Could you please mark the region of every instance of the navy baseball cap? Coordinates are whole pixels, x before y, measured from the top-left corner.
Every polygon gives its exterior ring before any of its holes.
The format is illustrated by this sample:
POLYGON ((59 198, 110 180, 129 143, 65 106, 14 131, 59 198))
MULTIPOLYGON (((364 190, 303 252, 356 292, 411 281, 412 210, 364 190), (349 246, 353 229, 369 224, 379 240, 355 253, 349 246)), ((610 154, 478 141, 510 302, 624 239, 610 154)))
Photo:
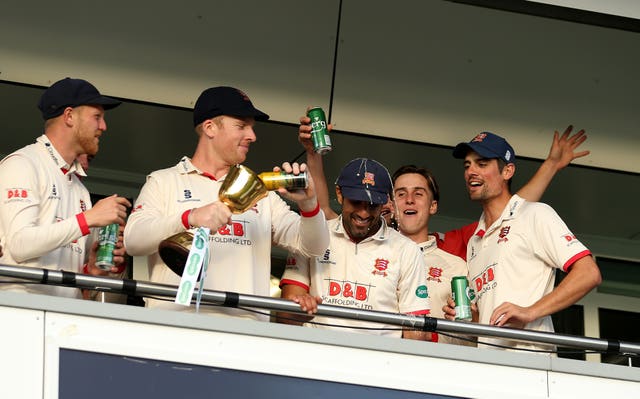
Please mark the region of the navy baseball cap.
POLYGON ((490 132, 482 132, 474 137, 469 143, 460 143, 453 149, 453 155, 455 158, 464 159, 470 149, 484 158, 492 159, 494 158, 501 159, 507 163, 515 163, 515 152, 509 143, 503 138, 490 132))
POLYGON ((38 103, 38 107, 42 113, 43 119, 47 120, 61 115, 66 107, 75 107, 83 105, 100 105, 106 110, 114 108, 122 103, 115 99, 101 95, 95 86, 83 79, 74 79, 67 77, 52 84, 42 95, 38 103))
POLYGON ((365 158, 358 158, 351 161, 345 165, 335 183, 341 190, 343 196, 351 200, 358 201, 365 201, 374 204, 386 204, 393 189, 391 178, 387 169, 377 161, 365 158))
POLYGON ((207 89, 201 93, 195 104, 193 116, 194 127, 198 125, 204 121, 220 115, 236 116, 241 117, 254 117, 255 120, 264 121, 268 120, 270 116, 255 108, 247 95, 242 91, 232 87, 220 86, 207 89))

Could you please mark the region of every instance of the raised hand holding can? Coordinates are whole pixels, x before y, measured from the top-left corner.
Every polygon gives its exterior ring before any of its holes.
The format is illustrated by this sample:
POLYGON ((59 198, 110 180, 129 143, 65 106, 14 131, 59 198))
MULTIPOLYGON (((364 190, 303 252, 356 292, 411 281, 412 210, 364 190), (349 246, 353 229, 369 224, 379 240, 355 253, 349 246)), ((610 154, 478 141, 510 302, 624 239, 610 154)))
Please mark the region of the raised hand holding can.
POLYGON ((314 151, 319 154, 322 155, 332 150, 332 144, 328 133, 326 117, 325 113, 321 107, 314 107, 308 110, 307 115, 311 120, 311 137, 314 147, 314 151))

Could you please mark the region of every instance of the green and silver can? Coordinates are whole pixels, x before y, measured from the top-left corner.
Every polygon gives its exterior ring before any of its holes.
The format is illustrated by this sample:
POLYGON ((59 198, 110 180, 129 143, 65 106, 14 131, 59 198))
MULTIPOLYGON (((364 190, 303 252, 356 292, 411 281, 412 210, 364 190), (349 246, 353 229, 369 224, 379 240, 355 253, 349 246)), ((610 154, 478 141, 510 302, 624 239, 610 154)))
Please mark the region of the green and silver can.
POLYGON ((451 281, 452 296, 455 303, 455 308, 456 314, 455 319, 457 320, 472 321, 471 303, 472 295, 466 276, 455 276, 451 281))
POLYGON ((103 270, 109 270, 114 266, 113 255, 113 251, 115 248, 118 238, 119 226, 116 222, 115 223, 105 226, 100 229, 98 240, 99 244, 96 257, 96 266, 103 270))
POLYGON ((326 117, 325 113, 321 107, 313 107, 307 112, 307 116, 311 119, 311 136, 315 152, 322 155, 332 150, 332 146, 329 134, 328 133, 326 117))

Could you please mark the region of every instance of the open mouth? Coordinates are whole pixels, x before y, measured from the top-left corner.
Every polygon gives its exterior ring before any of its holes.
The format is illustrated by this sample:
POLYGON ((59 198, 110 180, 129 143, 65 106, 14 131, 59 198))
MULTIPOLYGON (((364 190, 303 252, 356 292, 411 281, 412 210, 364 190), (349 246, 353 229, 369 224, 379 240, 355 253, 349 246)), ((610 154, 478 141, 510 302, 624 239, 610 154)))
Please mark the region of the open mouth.
POLYGON ((362 219, 358 217, 353 217, 352 220, 353 224, 360 227, 366 227, 370 224, 371 220, 370 218, 362 219))

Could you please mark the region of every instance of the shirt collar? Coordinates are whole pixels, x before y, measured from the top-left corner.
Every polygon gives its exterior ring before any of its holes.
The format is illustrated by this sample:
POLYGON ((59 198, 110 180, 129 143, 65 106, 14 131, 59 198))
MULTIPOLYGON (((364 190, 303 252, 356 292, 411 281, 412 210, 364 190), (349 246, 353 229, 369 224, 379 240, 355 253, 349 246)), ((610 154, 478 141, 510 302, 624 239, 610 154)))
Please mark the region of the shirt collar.
POLYGON ((35 140, 41 144, 43 149, 47 152, 49 156, 56 166, 64 172, 62 173, 67 173, 70 171, 74 171, 78 169, 78 168, 82 169, 79 164, 77 165, 77 161, 74 161, 72 165, 67 164, 46 135, 43 134, 35 140))
POLYGON ((420 249, 423 253, 430 253, 434 251, 437 247, 437 243, 436 238, 435 236, 429 235, 429 237, 427 241, 418 244, 418 245, 420 249))
POLYGON ((203 172, 193 165, 190 158, 186 156, 183 156, 177 165, 180 174, 185 174, 196 173, 203 176, 215 181, 222 181, 227 175, 223 176, 219 179, 217 179, 212 175, 206 172, 203 172))
POLYGON ((487 226, 485 225, 484 212, 481 216, 476 232, 482 230, 487 230, 487 234, 491 230, 493 230, 501 225, 504 221, 514 219, 517 215, 522 205, 525 201, 524 199, 516 194, 513 194, 508 203, 505 207, 500 217, 487 229, 487 226))

